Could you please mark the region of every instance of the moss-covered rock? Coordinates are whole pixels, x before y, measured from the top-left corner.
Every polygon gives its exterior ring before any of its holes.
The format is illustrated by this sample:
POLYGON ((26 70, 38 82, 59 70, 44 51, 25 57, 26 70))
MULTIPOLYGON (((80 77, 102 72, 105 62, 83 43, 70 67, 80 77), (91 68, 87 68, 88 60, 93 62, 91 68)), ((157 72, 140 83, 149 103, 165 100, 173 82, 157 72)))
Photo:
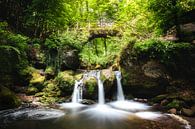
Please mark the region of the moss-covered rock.
POLYGON ((117 84, 116 81, 116 79, 114 71, 111 70, 113 69, 105 69, 101 71, 101 79, 104 85, 104 89, 106 97, 108 98, 112 98, 113 96, 114 94, 115 96, 117 84))
POLYGON ((54 81, 49 80, 51 81, 46 81, 44 84, 44 90, 43 88, 42 92, 36 93, 38 94, 34 95, 40 97, 40 101, 44 103, 49 104, 57 102, 60 100, 61 92, 61 91, 54 81))
POLYGON ((47 80, 54 78, 55 74, 55 70, 54 67, 49 66, 47 67, 46 67, 45 71, 45 75, 47 80))
POLYGON ((62 92, 62 94, 66 95, 70 95, 72 92, 74 87, 75 79, 74 75, 75 75, 73 71, 62 71, 64 72, 59 72, 55 79, 55 81, 58 86, 62 92))
POLYGON ((21 101, 17 98, 15 94, 7 88, 3 86, 0 86, 0 106, 1 104, 0 109, 11 108, 17 107, 21 105, 21 101))
MULTIPOLYGON (((178 78, 183 78, 184 80, 188 80, 188 82, 193 82, 195 75, 195 71, 194 53, 195 47, 188 43, 175 43, 152 39, 153 40, 149 40, 141 42, 129 44, 125 47, 121 53, 119 62, 123 77, 123 83, 125 90, 126 94, 130 93, 136 97, 140 97, 149 98, 154 97, 160 94, 175 92, 174 88, 178 91, 178 87, 172 87, 170 81, 178 78)), ((182 87, 185 88, 187 87, 182 87)))
POLYGON ((34 95, 40 91, 35 87, 28 87, 26 90, 26 94, 29 95, 34 95))
POLYGON ((84 97, 88 99, 88 98, 95 99, 97 97, 98 91, 97 92, 98 86, 97 88, 98 83, 96 78, 92 77, 89 78, 85 80, 84 79, 84 84, 85 88, 84 97))
POLYGON ((167 108, 169 109, 173 108, 180 109, 184 106, 184 101, 174 99, 174 100, 166 105, 167 108))
POLYGON ((30 82, 29 86, 33 86, 40 90, 43 89, 43 84, 45 80, 45 76, 43 72, 44 71, 38 70, 36 69, 31 67, 30 69, 30 73, 32 77, 32 79, 31 77, 29 84, 30 82))
POLYGON ((145 76, 144 71, 142 68, 142 65, 134 64, 127 69, 121 69, 123 77, 123 79, 122 81, 124 86, 124 90, 126 94, 130 94, 129 93, 136 97, 146 98, 155 97, 155 96, 160 94, 165 93, 166 89, 167 85, 168 87, 168 82, 165 78, 161 77, 153 77, 161 74, 156 71, 154 76, 154 74, 152 76, 152 72, 151 72, 149 77, 149 72, 147 76, 146 74, 145 76))

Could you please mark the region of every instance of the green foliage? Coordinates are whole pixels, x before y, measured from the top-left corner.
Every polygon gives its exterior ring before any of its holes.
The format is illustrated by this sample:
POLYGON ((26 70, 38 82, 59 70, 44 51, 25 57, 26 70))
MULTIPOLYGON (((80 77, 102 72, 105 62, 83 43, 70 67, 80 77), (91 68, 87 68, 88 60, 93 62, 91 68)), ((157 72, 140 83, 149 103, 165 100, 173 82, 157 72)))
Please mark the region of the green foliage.
POLYGON ((35 87, 28 87, 25 93, 28 95, 36 95, 34 94, 38 93, 39 90, 35 87))
POLYGON ((19 34, 15 34, 7 30, 7 23, 5 22, 0 22, 0 62, 0 68, 1 66, 0 74, 2 75, 1 82, 1 83, 5 83, 10 82, 9 85, 14 83, 19 83, 23 82, 23 79, 21 74, 20 74, 23 69, 28 65, 27 57, 27 53, 26 53, 28 48, 27 44, 28 38, 19 34), (12 78, 12 82, 7 80, 11 80, 8 78, 12 78))
POLYGON ((160 0, 162 1, 156 0, 150 0, 147 6, 148 10, 152 12, 152 14, 150 18, 151 22, 156 23, 155 27, 157 32, 161 34, 165 33, 167 30, 175 25, 177 27, 179 23, 179 19, 181 15, 190 10, 195 9, 195 1, 193 0, 160 0))
MULTIPOLYGON (((74 58, 79 58, 78 55, 79 52, 81 51, 83 43, 86 42, 87 38, 86 34, 79 33, 72 31, 58 35, 52 35, 48 38, 46 40, 44 43, 45 52, 46 54, 45 61, 47 65, 48 66, 52 66, 55 70, 56 73, 60 71, 63 63, 68 64, 66 61, 69 60, 65 57, 68 56, 68 52, 73 51, 75 51, 75 55, 71 55, 76 57, 74 58)), ((71 66, 73 67, 75 66, 71 66)), ((75 68, 71 68, 73 69, 75 68)))
POLYGON ((107 68, 107 67, 112 65, 120 52, 120 51, 124 44, 128 43, 127 42, 124 38, 121 39, 117 37, 110 37, 106 39, 102 38, 97 38, 92 41, 87 43, 83 48, 80 54, 81 59, 82 63, 82 66, 87 67, 96 67, 96 65, 98 69, 100 67, 103 68, 107 68), (106 47, 105 44, 105 40, 106 42, 106 47))
POLYGON ((180 109, 184 106, 184 102, 179 100, 174 99, 173 101, 166 105, 166 107, 170 109, 173 108, 180 109))
POLYGON ((97 80, 93 77, 90 78, 84 81, 84 85, 86 88, 87 94, 90 96, 94 95, 96 91, 97 87, 97 80))
POLYGON ((88 37, 87 33, 81 33, 74 31, 67 31, 69 32, 65 32, 61 34, 54 34, 52 35, 48 38, 46 40, 44 44, 47 49, 57 49, 68 46, 72 48, 74 48, 80 50, 81 50, 82 46, 82 43, 86 42, 88 37))
POLYGON ((187 59, 190 58, 185 56, 189 55, 194 50, 194 46, 188 43, 175 43, 167 41, 163 41, 154 39, 150 39, 143 42, 139 42, 134 45, 134 53, 138 60, 141 59, 145 60, 150 59, 156 59, 163 63, 168 65, 170 63, 176 62, 183 58, 187 59))

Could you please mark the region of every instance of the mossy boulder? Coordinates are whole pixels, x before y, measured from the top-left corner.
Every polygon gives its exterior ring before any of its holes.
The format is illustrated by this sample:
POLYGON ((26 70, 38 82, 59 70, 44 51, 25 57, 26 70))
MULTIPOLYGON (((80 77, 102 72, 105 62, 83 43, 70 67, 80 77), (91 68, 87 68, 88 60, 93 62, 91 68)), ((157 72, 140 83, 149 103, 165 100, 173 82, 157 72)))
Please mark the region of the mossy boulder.
POLYGON ((1 104, 0 109, 13 108, 17 107, 21 105, 21 102, 17 96, 11 91, 7 88, 3 86, 0 86, 0 106, 1 104))
POLYGON ((151 66, 146 66, 150 68, 147 68, 147 70, 142 68, 146 65, 147 65, 148 61, 146 64, 133 64, 127 68, 121 68, 122 73, 123 77, 122 82, 123 82, 125 94, 131 94, 136 97, 147 98, 154 97, 158 95, 166 92, 166 88, 169 84, 164 75, 165 75, 165 73, 161 73, 162 71, 159 66, 158 70, 155 65, 155 67, 151 66))
POLYGON ((35 87, 28 87, 26 90, 26 94, 29 95, 34 95, 40 91, 35 87))
POLYGON ((55 68, 50 66, 49 66, 47 67, 46 67, 45 71, 45 75, 47 80, 54 78, 55 74, 55 68))
POLYGON ((62 94, 67 95, 73 94, 72 93, 74 87, 75 79, 74 75, 76 74, 72 71, 62 71, 64 72, 59 72, 55 79, 55 81, 59 88, 62 92, 62 94))
MULTIPOLYGON (((169 92, 175 92, 174 90, 170 90, 171 86, 170 81, 177 78, 181 78, 189 82, 193 82, 195 75, 195 66, 194 57, 195 47, 188 43, 177 43, 165 41, 155 39, 151 39, 145 41, 133 43, 128 44, 123 50, 120 55, 119 65, 122 72, 123 78, 123 83, 126 94, 130 93, 131 94, 136 97, 152 98, 160 94, 163 94, 169 92)), ((178 87, 175 88, 178 89, 178 87)))
POLYGON ((93 99, 97 98, 98 90, 97 92, 98 88, 98 83, 96 78, 94 77, 89 77, 91 78, 86 78, 88 79, 84 80, 85 91, 84 89, 84 97, 87 99, 93 99))
POLYGON ((111 98, 115 95, 116 91, 117 83, 116 84, 116 79, 114 71, 111 70, 113 69, 105 69, 101 71, 101 79, 104 85, 104 88, 105 94, 107 98, 111 98))
POLYGON ((40 101, 44 103, 49 104, 53 103, 58 102, 60 101, 61 91, 55 82, 51 80, 47 81, 44 83, 44 90, 43 88, 42 92, 36 93, 38 94, 34 95, 40 97, 40 101))
POLYGON ((30 69, 30 73, 32 77, 30 80, 29 85, 29 86, 33 86, 40 90, 43 89, 43 84, 46 78, 42 70, 34 69, 36 68, 31 67, 30 69))

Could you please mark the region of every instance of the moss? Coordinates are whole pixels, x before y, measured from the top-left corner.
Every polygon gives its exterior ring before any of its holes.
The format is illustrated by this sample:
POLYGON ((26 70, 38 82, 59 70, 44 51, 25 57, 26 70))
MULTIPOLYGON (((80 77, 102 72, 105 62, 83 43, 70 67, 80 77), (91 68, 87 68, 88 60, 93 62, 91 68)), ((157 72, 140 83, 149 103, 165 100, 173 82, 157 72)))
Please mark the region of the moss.
POLYGON ((2 105, 1 109, 2 108, 12 108, 17 107, 21 105, 21 102, 17 96, 16 98, 16 95, 7 88, 2 86, 0 88, 0 105, 2 105))
POLYGON ((61 94, 61 92, 59 88, 55 83, 56 82, 49 80, 51 81, 46 81, 44 84, 44 90, 43 88, 42 92, 40 92, 34 95, 37 96, 41 97, 40 100, 42 103, 50 104, 53 103, 58 102, 60 98, 61 94))
POLYGON ((159 95, 151 99, 151 101, 155 103, 159 103, 163 100, 166 99, 167 95, 165 94, 161 95, 159 95))
POLYGON ((173 99, 175 100, 171 100, 173 101, 169 103, 165 106, 169 109, 173 108, 180 109, 184 106, 184 102, 179 100, 173 99))
POLYGON ((38 92, 40 91, 35 87, 28 87, 26 91, 26 94, 29 95, 34 95, 38 92))
POLYGON ((41 73, 36 72, 32 74, 32 79, 30 81, 31 84, 42 84, 44 82, 45 78, 46 77, 39 74, 41 73))
POLYGON ((45 71, 45 74, 50 75, 54 75, 55 73, 55 69, 53 67, 49 66, 48 66, 45 71))
POLYGON ((78 80, 82 79, 83 75, 84 74, 79 73, 77 74, 75 74, 74 78, 76 79, 74 80, 78 80))
POLYGON ((46 79, 48 80, 54 78, 55 74, 55 68, 50 66, 49 66, 47 67, 46 67, 45 71, 46 79))
POLYGON ((30 81, 29 84, 30 82, 29 86, 38 88, 38 90, 41 90, 43 88, 43 84, 45 80, 45 76, 41 73, 41 71, 36 69, 32 67, 29 67, 29 70, 31 77, 30 81))
POLYGON ((58 85, 61 91, 65 94, 65 93, 67 94, 71 94, 73 90, 74 84, 75 83, 74 72, 72 71, 62 71, 64 72, 59 72, 56 78, 55 79, 56 84, 58 85))
POLYGON ((95 90, 97 87, 97 82, 96 78, 92 77, 90 77, 90 78, 84 81, 84 84, 86 88, 86 90, 87 94, 86 92, 87 96, 91 96, 95 94, 96 92, 96 90, 95 90))

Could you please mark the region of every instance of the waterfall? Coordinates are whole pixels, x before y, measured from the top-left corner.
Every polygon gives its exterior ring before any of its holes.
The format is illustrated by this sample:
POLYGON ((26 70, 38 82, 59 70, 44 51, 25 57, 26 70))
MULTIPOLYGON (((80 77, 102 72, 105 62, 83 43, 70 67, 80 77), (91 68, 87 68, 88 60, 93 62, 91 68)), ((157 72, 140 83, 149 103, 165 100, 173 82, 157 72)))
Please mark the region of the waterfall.
POLYGON ((105 102, 104 90, 103 83, 100 78, 101 77, 101 73, 99 70, 97 73, 98 87, 98 103, 100 104, 104 104, 105 102))
POLYGON ((122 87, 121 80, 122 79, 121 72, 119 71, 115 71, 115 75, 117 80, 117 100, 120 101, 124 101, 125 99, 122 87))
POLYGON ((83 80, 84 80, 90 77, 95 77, 97 79, 98 85, 98 103, 100 104, 104 104, 105 102, 104 90, 103 83, 100 78, 101 78, 101 71, 97 71, 93 70, 95 71, 91 71, 85 74, 84 74, 83 78, 79 81, 76 80, 75 82, 72 98, 72 103, 77 103, 82 100, 83 96, 82 98, 83 94, 83 80))
POLYGON ((82 100, 82 96, 83 88, 82 83, 83 85, 83 79, 79 80, 81 81, 77 81, 76 79, 75 83, 72 97, 72 103, 77 103, 82 100))

